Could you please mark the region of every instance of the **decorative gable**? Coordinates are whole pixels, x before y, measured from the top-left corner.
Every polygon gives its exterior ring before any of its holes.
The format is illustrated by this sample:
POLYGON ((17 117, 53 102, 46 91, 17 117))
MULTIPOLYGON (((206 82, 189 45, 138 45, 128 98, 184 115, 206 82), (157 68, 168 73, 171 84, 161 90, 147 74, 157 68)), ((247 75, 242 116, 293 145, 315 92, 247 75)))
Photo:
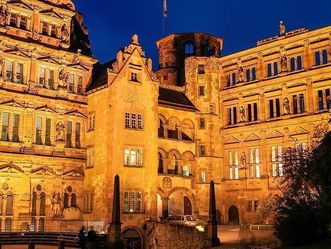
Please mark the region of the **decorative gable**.
POLYGON ((240 141, 236 138, 232 136, 230 137, 226 140, 225 144, 230 144, 239 143, 240 141))
POLYGON ((82 170, 78 169, 72 169, 74 170, 67 171, 62 174, 63 176, 78 177, 84 177, 84 174, 82 170))
POLYGON ((45 62, 52 63, 59 65, 61 64, 61 63, 50 56, 44 56, 46 57, 41 57, 37 59, 43 61, 45 62))
POLYGON ((16 47, 15 48, 6 50, 3 52, 7 53, 17 55, 28 58, 30 58, 30 55, 20 49, 21 48, 16 47))
POLYGON ((20 0, 9 0, 8 3, 9 4, 10 4, 24 8, 24 9, 33 10, 33 7, 25 3, 24 1, 20 0))
POLYGON ((255 134, 253 133, 249 135, 245 140, 245 142, 254 141, 262 139, 261 138, 255 134))
POLYGON ((309 132, 303 128, 299 126, 297 127, 289 134, 293 136, 294 135, 300 135, 309 134, 309 132))
POLYGON ((48 106, 48 105, 45 105, 35 108, 35 110, 49 112, 54 113, 58 113, 53 109, 48 106))
POLYGON ((37 174, 41 175, 39 174, 46 175, 56 175, 54 171, 50 168, 46 166, 41 166, 43 167, 39 167, 35 169, 32 169, 31 172, 33 174, 37 174))
POLYGON ((18 173, 23 173, 24 171, 18 166, 12 163, 8 163, 8 164, 1 165, 0 168, 0 172, 4 172, 13 173, 13 171, 20 172, 18 173))
POLYGON ((271 138, 275 138, 284 137, 284 135, 278 131, 276 130, 273 131, 266 137, 270 139, 271 138))
POLYGON ((73 64, 69 64, 66 66, 73 68, 81 70, 88 71, 88 68, 83 65, 80 63, 75 63, 73 64))
POLYGON ((76 109, 71 111, 70 111, 64 114, 69 115, 70 115, 78 117, 85 117, 83 118, 88 117, 86 115, 80 112, 76 109))
POLYGON ((55 9, 47 9, 49 10, 44 10, 40 11, 40 13, 45 14, 49 16, 60 18, 62 19, 63 17, 58 13, 53 10, 55 9))
POLYGON ((5 101, 4 101, 0 103, 0 105, 15 107, 24 108, 26 107, 24 105, 17 102, 13 99, 5 101))

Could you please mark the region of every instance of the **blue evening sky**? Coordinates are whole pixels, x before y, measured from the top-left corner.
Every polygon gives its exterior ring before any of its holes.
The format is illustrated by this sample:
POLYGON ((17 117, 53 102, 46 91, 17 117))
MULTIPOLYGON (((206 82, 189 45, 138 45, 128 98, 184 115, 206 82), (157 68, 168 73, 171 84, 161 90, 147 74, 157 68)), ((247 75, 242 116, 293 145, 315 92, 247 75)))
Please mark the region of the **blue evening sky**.
MULTIPOLYGON (((224 39, 223 54, 228 54, 254 46, 257 40, 273 36, 278 34, 278 25, 280 20, 284 20, 288 31, 303 27, 310 29, 331 25, 331 0, 234 0, 167 0, 168 6, 168 17, 166 21, 166 34, 184 32, 205 32, 219 36, 224 39)), ((131 40, 132 34, 137 33, 141 44, 147 56, 152 58, 157 66, 157 49, 155 42, 163 36, 162 22, 163 0, 74 0, 77 10, 83 13, 85 20, 85 25, 88 29, 94 55, 101 63, 113 59, 119 48, 127 45, 131 40)))

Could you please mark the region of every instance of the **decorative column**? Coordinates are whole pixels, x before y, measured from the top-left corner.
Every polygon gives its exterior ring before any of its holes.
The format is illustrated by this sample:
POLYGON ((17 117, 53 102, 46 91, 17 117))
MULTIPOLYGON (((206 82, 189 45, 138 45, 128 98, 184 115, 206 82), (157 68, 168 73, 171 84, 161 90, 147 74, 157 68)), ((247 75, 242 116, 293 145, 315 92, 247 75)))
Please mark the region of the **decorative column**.
POLYGON ((110 224, 110 231, 108 235, 108 241, 109 249, 124 249, 124 241, 122 240, 121 233, 121 227, 120 206, 120 185, 119 176, 117 175, 115 176, 114 187, 113 202, 112 217, 112 221, 110 224))
POLYGON ((216 217, 217 213, 216 209, 216 205, 215 190, 214 183, 212 180, 210 183, 210 190, 209 211, 208 230, 208 238, 211 243, 211 247, 216 247, 220 246, 220 241, 218 237, 217 226, 217 221, 216 217))

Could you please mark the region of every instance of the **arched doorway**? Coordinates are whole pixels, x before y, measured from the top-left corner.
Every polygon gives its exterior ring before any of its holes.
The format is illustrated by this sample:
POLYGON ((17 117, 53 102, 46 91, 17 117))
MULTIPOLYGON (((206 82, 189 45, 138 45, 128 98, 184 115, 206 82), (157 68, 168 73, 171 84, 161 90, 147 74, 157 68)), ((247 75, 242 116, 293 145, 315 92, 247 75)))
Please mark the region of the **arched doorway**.
POLYGON ((125 242, 127 247, 125 248, 130 249, 141 249, 141 239, 139 233, 134 229, 131 228, 126 230, 123 233, 123 238, 125 242))
POLYGON ((237 207, 235 206, 231 206, 229 209, 228 216, 229 224, 237 224, 235 225, 239 224, 239 211, 237 207))
POLYGON ((192 206, 191 202, 187 196, 184 196, 184 215, 192 215, 192 206))

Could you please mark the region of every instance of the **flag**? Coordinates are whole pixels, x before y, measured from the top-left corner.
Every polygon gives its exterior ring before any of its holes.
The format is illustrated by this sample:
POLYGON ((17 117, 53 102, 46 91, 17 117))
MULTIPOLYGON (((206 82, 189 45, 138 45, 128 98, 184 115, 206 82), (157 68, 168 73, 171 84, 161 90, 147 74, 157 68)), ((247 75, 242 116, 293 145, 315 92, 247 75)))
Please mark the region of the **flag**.
POLYGON ((167 0, 164 0, 163 5, 163 13, 164 17, 167 17, 167 0))

